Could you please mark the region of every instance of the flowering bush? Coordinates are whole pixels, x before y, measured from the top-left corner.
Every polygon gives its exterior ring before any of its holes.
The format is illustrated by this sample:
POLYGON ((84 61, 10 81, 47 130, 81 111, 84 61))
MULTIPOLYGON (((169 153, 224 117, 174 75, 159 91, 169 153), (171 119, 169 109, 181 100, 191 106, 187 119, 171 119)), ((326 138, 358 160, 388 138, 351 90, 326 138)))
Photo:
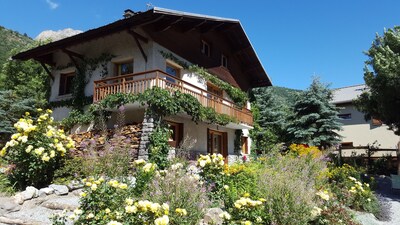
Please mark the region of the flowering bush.
POLYGON ((249 194, 245 193, 243 197, 235 201, 234 208, 228 209, 231 213, 225 212, 220 215, 219 216, 223 219, 225 224, 267 224, 271 221, 264 212, 266 209, 265 199, 261 198, 257 200, 252 200, 249 194))
POLYGON ((173 224, 181 225, 188 224, 186 225, 197 224, 199 220, 203 218, 206 209, 210 207, 211 203, 207 195, 206 189, 200 178, 193 166, 186 168, 180 162, 172 165, 166 170, 157 171, 155 176, 150 182, 142 198, 157 202, 168 202, 171 208, 175 208, 176 210, 170 212, 170 215, 173 219, 173 224))
POLYGON ((10 167, 7 172, 11 181, 17 182, 21 188, 29 185, 33 185, 39 187, 48 184, 52 180, 55 169, 60 168, 62 158, 67 154, 68 150, 74 147, 74 142, 66 135, 62 129, 57 129, 54 123, 53 118, 49 115, 53 112, 49 110, 44 111, 38 108, 39 116, 35 121, 28 112, 14 125, 17 131, 6 144, 0 152, 0 156, 5 158, 10 167))
POLYGON ((293 154, 297 156, 310 156, 315 159, 316 158, 318 158, 322 156, 322 152, 315 146, 310 146, 302 144, 292 144, 289 146, 289 150, 291 154, 293 154))
POLYGON ((224 171, 224 158, 221 154, 217 154, 213 153, 215 154, 200 155, 196 165, 201 169, 199 174, 202 178, 206 185, 209 190, 209 197, 214 201, 221 201, 223 190, 225 176, 224 171))

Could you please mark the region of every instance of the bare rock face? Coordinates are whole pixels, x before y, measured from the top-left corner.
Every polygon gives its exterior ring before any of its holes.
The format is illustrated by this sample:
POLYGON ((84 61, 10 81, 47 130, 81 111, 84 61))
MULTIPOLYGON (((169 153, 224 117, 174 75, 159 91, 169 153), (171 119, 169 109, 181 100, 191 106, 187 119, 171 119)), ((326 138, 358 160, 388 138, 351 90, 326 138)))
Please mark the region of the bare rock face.
POLYGON ((66 28, 66 29, 56 31, 50 30, 46 30, 41 32, 41 33, 34 39, 40 41, 44 41, 48 40, 55 41, 59 40, 82 33, 82 31, 80 30, 75 30, 70 28, 66 28))

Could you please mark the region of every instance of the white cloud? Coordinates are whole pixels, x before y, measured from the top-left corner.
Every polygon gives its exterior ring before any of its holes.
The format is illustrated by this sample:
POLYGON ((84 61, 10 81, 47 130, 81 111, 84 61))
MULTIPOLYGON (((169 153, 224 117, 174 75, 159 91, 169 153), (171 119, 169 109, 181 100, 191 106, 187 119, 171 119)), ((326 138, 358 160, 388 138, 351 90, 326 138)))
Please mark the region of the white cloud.
POLYGON ((59 4, 50 0, 46 0, 46 1, 50 8, 51 9, 53 10, 59 7, 59 4))

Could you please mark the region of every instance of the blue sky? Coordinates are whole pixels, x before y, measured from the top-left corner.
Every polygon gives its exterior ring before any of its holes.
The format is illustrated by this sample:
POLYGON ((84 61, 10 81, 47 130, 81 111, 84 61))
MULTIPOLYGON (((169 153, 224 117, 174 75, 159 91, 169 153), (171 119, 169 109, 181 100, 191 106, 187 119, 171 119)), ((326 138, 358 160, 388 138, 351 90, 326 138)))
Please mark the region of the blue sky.
POLYGON ((400 25, 400 1, 396 0, 288 0, 180 0, 98 0, 94 1, 82 0, 0 0, 0 25, 27 34, 31 37, 36 37, 42 30, 57 30, 68 28, 86 30, 100 26, 122 18, 123 10, 129 8, 135 11, 145 11, 147 2, 159 7, 191 12, 240 19, 251 41, 274 85, 298 89, 304 89, 308 87, 313 76, 319 76, 323 82, 330 83, 332 88, 347 86, 363 83, 363 69, 366 58, 363 52, 369 48, 376 32, 382 33, 384 28, 391 28, 396 25, 400 25))

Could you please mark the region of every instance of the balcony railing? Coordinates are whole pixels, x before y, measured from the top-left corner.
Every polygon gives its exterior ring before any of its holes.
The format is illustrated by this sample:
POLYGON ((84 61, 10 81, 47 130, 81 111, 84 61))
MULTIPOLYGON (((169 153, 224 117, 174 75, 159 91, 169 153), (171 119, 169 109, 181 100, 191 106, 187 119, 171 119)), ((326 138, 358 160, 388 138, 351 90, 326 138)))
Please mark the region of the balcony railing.
POLYGON ((146 90, 154 87, 158 87, 172 91, 179 90, 180 92, 189 94, 193 96, 204 106, 213 108, 218 113, 228 115, 237 119, 241 123, 247 124, 253 126, 253 119, 251 111, 245 108, 239 107, 232 102, 228 100, 221 98, 210 92, 209 92, 159 70, 153 70, 144 72, 108 78, 100 80, 94 82, 94 93, 93 97, 95 102, 101 101, 103 99, 108 95, 118 93, 130 93, 135 94, 142 93, 146 90))

